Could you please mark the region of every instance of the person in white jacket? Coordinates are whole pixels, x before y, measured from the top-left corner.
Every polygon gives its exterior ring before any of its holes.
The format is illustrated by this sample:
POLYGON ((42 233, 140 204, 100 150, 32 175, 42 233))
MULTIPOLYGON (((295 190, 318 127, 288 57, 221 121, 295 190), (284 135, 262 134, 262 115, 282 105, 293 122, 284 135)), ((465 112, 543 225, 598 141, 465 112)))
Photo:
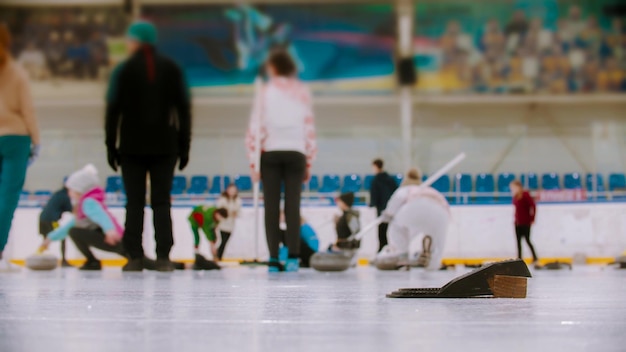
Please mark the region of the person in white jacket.
POLYGON ((227 244, 235 227, 235 222, 241 211, 242 203, 237 186, 234 184, 230 184, 217 201, 217 207, 226 209, 228 214, 226 218, 219 223, 218 228, 221 238, 219 247, 217 250, 217 260, 221 261, 227 244))
POLYGON ((302 184, 309 179, 311 166, 317 152, 315 128, 311 94, 308 87, 297 78, 297 67, 292 58, 285 51, 274 51, 268 58, 266 69, 269 79, 257 93, 255 99, 246 140, 252 176, 255 182, 262 180, 263 184, 265 228, 270 257, 269 268, 270 272, 283 271, 293 272, 299 270, 300 232, 300 205, 302 184), (280 221, 280 206, 282 193, 284 193, 284 205, 287 229, 285 242, 289 252, 288 260, 283 265, 278 258, 279 246, 281 242, 280 221), (260 154, 260 173, 255 170, 260 154))
POLYGON ((376 267, 384 270, 397 269, 403 266, 409 265, 409 250, 411 242, 423 235, 423 251, 418 261, 419 265, 431 270, 436 270, 440 266, 450 219, 450 211, 448 202, 442 194, 430 187, 420 187, 421 181, 420 172, 416 169, 411 169, 407 173, 402 185, 393 195, 382 215, 385 222, 389 222, 388 245, 376 256, 376 267))

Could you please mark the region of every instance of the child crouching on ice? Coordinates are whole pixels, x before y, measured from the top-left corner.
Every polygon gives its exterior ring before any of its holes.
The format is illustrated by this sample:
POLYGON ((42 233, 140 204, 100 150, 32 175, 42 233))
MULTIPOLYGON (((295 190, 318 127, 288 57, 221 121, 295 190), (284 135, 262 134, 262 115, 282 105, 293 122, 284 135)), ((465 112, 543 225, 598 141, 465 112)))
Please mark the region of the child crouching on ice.
POLYGON ((125 230, 110 213, 105 204, 105 192, 99 185, 97 170, 91 163, 71 174, 65 183, 71 202, 74 207, 73 219, 49 233, 40 248, 40 252, 47 249, 51 241, 59 241, 64 239, 69 235, 78 249, 85 257, 87 261, 79 270, 101 270, 101 264, 91 251, 90 246, 106 251, 116 253, 122 256, 127 257, 121 240, 125 230))
POLYGON ((360 213, 352 208, 354 203, 355 197, 354 193, 350 193, 341 194, 336 200, 337 206, 342 212, 341 216, 336 217, 335 221, 337 237, 337 241, 335 244, 330 246, 329 251, 337 251, 347 249, 359 249, 357 248, 352 248, 356 245, 358 248, 358 244, 348 239, 360 231, 360 213))
POLYGON ((210 245, 210 249, 214 260, 218 260, 218 250, 216 245, 217 237, 218 225, 228 217, 228 211, 224 208, 219 208, 211 206, 205 206, 201 205, 194 208, 188 218, 194 237, 195 256, 196 260, 194 266, 194 270, 201 270, 218 269, 217 265, 212 265, 199 253, 200 235, 200 229, 204 233, 210 245))

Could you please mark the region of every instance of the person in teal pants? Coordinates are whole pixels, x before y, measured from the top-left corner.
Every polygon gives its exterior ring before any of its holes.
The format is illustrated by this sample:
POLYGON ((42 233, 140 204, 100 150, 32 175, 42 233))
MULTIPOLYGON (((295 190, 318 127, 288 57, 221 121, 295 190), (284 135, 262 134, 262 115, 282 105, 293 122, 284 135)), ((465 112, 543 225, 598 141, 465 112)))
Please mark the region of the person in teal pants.
POLYGON ((39 153, 40 143, 38 126, 34 111, 29 88, 27 73, 11 58, 9 49, 11 44, 10 34, 7 28, 0 24, 0 272, 13 270, 4 254, 14 214, 17 207, 24 182, 28 165, 34 161, 39 153))

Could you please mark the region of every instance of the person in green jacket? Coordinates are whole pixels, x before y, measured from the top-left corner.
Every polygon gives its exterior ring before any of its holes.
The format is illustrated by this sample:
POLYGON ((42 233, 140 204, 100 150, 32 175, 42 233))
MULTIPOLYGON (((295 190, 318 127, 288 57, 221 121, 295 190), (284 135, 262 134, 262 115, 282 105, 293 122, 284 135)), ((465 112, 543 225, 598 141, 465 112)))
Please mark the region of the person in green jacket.
POLYGON ((228 211, 224 208, 219 208, 212 206, 205 206, 201 205, 194 208, 188 218, 194 237, 194 243, 196 256, 199 255, 200 233, 200 229, 202 231, 209 242, 213 258, 217 258, 217 248, 216 244, 218 236, 216 234, 219 223, 228 217, 228 211))

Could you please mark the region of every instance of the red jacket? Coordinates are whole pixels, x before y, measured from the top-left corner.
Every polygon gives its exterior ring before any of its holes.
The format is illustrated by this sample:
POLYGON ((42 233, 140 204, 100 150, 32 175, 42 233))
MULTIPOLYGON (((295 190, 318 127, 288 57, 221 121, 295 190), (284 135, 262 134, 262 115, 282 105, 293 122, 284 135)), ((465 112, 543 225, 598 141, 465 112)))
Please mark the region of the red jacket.
POLYGON ((523 191, 522 196, 518 198, 514 197, 513 200, 513 204, 515 207, 515 225, 531 225, 534 221, 536 213, 536 208, 535 201, 527 191, 523 191))

